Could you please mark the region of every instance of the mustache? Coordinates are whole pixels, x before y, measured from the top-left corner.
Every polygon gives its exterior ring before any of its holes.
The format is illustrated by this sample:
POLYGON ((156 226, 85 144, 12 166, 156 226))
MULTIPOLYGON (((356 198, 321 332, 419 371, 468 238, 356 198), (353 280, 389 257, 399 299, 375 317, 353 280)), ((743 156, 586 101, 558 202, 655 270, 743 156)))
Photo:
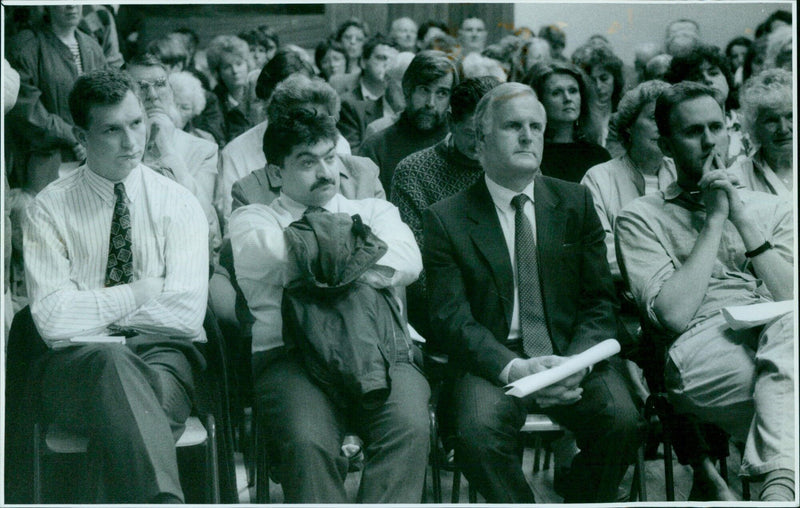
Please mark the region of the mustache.
POLYGON ((313 191, 317 189, 326 185, 334 185, 335 183, 333 179, 329 178, 320 178, 312 185, 310 190, 313 191))

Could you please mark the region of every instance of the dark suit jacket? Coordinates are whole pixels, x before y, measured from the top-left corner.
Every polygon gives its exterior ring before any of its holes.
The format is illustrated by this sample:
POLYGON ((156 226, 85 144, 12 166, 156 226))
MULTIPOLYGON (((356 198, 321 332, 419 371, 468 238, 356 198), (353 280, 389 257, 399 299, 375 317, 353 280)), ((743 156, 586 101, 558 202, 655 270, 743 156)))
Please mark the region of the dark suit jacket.
MULTIPOLYGON (((425 239, 423 259, 427 280, 431 329, 440 332, 428 338, 450 355, 451 363, 496 383, 503 368, 517 355, 505 346, 509 332, 514 297, 512 266, 498 217, 484 178, 468 189, 433 205, 424 212, 423 223, 425 239)), ((580 185, 539 175, 534 182, 534 205, 536 224, 537 248, 547 324, 555 347, 555 354, 566 356, 574 355, 605 339, 617 337, 617 307, 612 280, 606 259, 604 232, 595 211, 589 190, 580 185)))
POLYGON ((354 151, 359 147, 365 138, 366 128, 369 123, 383 116, 383 103, 382 99, 376 100, 364 100, 360 86, 354 90, 341 96, 341 107, 339 120, 337 126, 340 132, 347 140, 354 151))
MULTIPOLYGON (((378 167, 374 162, 365 157, 346 155, 338 155, 341 162, 340 173, 340 193, 349 199, 380 198, 385 199, 386 195, 378 177, 378 167)), ((268 172, 266 167, 253 172, 234 183, 231 193, 233 199, 232 210, 248 204, 259 203, 268 205, 279 195, 282 184, 279 177, 268 172)))

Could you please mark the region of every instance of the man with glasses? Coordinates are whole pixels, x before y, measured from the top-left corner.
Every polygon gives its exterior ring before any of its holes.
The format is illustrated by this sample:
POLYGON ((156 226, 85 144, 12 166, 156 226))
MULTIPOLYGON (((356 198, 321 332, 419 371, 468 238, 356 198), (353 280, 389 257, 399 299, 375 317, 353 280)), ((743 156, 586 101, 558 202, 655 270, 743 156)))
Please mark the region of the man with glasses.
POLYGON ((458 77, 453 62, 441 51, 423 51, 416 55, 403 76, 402 83, 406 104, 405 110, 393 125, 367 138, 360 147, 359 154, 370 158, 379 166, 381 183, 386 190, 391 188, 392 177, 396 166, 407 155, 431 146, 442 140, 448 134, 447 121, 447 114, 451 89, 458 83, 458 77))

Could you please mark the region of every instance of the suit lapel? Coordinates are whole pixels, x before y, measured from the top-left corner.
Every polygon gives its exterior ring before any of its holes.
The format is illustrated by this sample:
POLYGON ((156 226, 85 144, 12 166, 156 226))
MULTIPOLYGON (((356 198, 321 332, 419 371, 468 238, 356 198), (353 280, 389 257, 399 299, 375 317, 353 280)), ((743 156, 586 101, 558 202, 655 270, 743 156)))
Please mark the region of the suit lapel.
POLYGON ((557 300, 556 289, 562 281, 558 280, 558 272, 555 268, 564 262, 560 257, 562 253, 561 245, 566 225, 566 216, 558 206, 560 200, 552 191, 545 179, 537 176, 534 186, 534 205, 536 226, 538 267, 543 293, 545 312, 548 322, 549 329, 552 330, 551 317, 558 309, 550 308, 557 300))
POLYGON ((508 324, 510 324, 513 307, 513 276, 510 257, 500 223, 497 217, 494 204, 486 186, 485 181, 481 178, 470 190, 468 197, 468 216, 473 223, 470 233, 471 238, 477 249, 485 259, 495 281, 508 324))

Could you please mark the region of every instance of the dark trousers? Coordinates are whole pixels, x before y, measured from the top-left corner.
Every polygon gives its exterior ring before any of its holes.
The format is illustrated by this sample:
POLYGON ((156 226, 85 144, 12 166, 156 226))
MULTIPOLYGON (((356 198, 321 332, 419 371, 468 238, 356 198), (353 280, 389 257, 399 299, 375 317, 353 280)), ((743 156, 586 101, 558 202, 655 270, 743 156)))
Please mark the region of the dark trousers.
POLYGON ((530 398, 522 399, 506 395, 501 387, 481 377, 465 374, 455 380, 453 396, 456 425, 456 458, 467 478, 490 503, 534 503, 534 496, 522 472, 522 447, 519 430, 529 412, 544 413, 574 433, 581 453, 573 460, 565 502, 612 502, 617 500, 617 489, 628 465, 634 461, 637 449, 643 438, 644 423, 632 399, 625 378, 605 361, 595 367, 582 382, 583 393, 580 401, 571 405, 540 409, 530 398))
POLYGON ((180 484, 175 446, 192 406, 193 384, 192 365, 182 350, 161 342, 130 345, 83 345, 46 353, 41 360, 41 408, 47 421, 56 423, 66 428, 89 436, 90 476, 98 481, 98 502, 139 504, 148 502, 159 494, 170 494, 184 500, 180 484))
POLYGON ((365 442, 365 463, 357 498, 360 503, 420 503, 430 448, 428 404, 431 390, 424 376, 411 363, 397 363, 390 368, 391 390, 386 401, 374 410, 356 408, 344 409, 333 404, 329 396, 310 379, 297 357, 291 354, 279 354, 263 366, 254 358, 255 394, 273 464, 275 476, 282 485, 285 503, 347 503, 344 482, 348 469, 348 459, 341 454, 341 446, 345 433, 355 431, 365 442))

